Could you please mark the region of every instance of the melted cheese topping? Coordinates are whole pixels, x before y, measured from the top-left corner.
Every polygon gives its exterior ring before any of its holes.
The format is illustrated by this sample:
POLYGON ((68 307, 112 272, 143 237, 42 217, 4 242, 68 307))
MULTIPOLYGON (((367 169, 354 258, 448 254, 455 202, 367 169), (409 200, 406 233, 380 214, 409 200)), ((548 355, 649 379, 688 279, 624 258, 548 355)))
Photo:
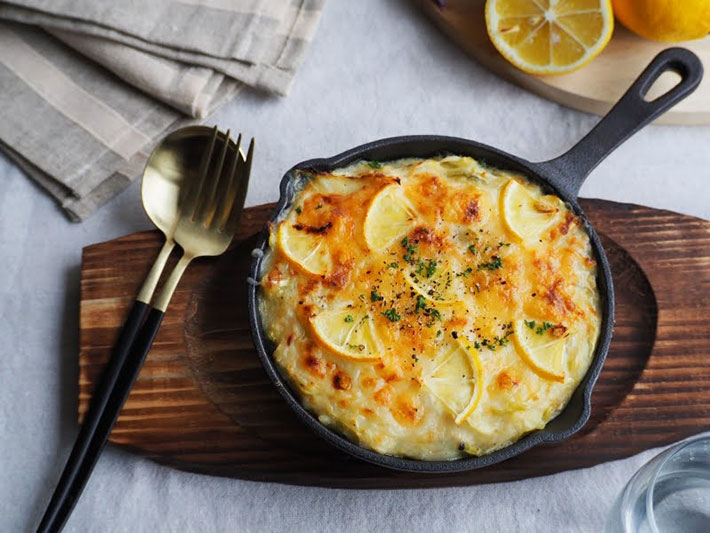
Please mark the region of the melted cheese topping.
POLYGON ((590 366, 599 333, 601 316, 592 249, 581 220, 562 202, 519 175, 484 166, 470 158, 451 156, 425 160, 408 159, 385 163, 362 162, 329 174, 303 174, 304 184, 284 218, 271 228, 270 247, 262 266, 260 310, 266 332, 275 345, 274 358, 309 410, 353 441, 378 452, 434 461, 490 453, 545 425, 561 411, 590 366))

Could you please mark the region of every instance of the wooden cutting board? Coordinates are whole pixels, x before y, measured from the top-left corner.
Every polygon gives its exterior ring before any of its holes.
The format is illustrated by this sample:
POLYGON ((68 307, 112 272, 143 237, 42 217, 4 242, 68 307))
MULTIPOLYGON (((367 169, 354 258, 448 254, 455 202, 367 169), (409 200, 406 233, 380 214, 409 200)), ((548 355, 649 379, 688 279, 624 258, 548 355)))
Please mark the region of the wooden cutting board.
MULTIPOLYGON (((256 231, 260 231, 273 205, 247 208, 234 246, 222 258, 199 261, 189 268, 174 297, 160 331, 110 439, 114 443, 163 464, 188 471, 239 478, 347 488, 439 487, 515 480, 589 466, 624 457, 698 433, 710 424, 710 221, 639 206, 596 200, 580 201, 601 235, 613 271, 617 305, 615 333, 606 363, 592 397, 592 417, 581 432, 566 442, 538 447, 508 461, 472 472, 442 475, 394 472, 355 460, 321 442, 296 420, 268 379, 253 348, 246 316, 245 278, 256 231)), ((79 380, 79 414, 84 413, 92 390, 134 296, 162 243, 158 232, 142 232, 83 249, 81 280, 79 380)))
MULTIPOLYGON (((563 105, 603 116, 621 96, 657 53, 671 46, 682 46, 695 52, 706 66, 710 68, 710 37, 703 39, 681 43, 662 43, 646 40, 630 32, 617 21, 612 39, 602 53, 582 68, 570 74, 555 76, 537 76, 529 75, 515 68, 500 55, 491 43, 487 35, 484 16, 485 0, 414 0, 441 30, 481 64, 495 73, 545 98, 563 105)), ((686 125, 710 125, 710 76, 707 76, 696 91, 658 119, 656 123, 686 125)), ((679 77, 670 73, 661 77, 656 85, 649 91, 649 98, 662 94, 676 83, 679 77)))

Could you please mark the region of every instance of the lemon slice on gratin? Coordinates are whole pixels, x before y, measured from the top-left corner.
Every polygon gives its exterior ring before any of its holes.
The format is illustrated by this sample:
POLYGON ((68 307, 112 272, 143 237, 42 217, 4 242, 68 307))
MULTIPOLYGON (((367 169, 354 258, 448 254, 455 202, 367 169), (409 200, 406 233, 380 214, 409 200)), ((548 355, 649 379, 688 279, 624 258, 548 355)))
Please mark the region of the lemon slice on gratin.
POLYGON ((456 341, 448 341, 442 348, 423 375, 423 383, 436 398, 442 402, 453 415, 457 425, 463 423, 475 410, 480 400, 482 392, 481 380, 483 374, 478 352, 466 342, 456 341))
POLYGON ((513 339, 519 355, 538 376, 551 381, 564 382, 565 376, 563 359, 566 339, 554 337, 547 328, 542 326, 545 322, 539 323, 535 321, 517 320, 514 325, 513 339))
POLYGON ((332 175, 320 175, 315 178, 312 183, 313 190, 325 195, 352 195, 361 189, 366 181, 357 177, 332 175))
POLYGON ((310 318, 310 326, 315 337, 325 348, 345 357, 360 360, 370 360, 377 359, 381 356, 383 348, 373 320, 368 314, 348 308, 333 311, 329 310, 322 312, 310 318))
POLYGON ((613 34, 614 16, 610 0, 487 0, 485 8, 486 29, 491 40, 501 54, 516 67, 530 74, 558 74, 570 72, 581 67, 590 61, 604 49, 613 34))
POLYGON ((507 230, 521 241, 525 243, 537 242, 539 235, 556 221, 560 212, 560 200, 552 195, 547 195, 536 198, 532 191, 515 179, 511 179, 505 184, 500 197, 500 210, 503 224, 507 230))
POLYGON ((308 274, 317 275, 326 275, 332 268, 333 261, 328 247, 322 235, 312 234, 286 219, 279 226, 277 237, 278 246, 287 259, 297 268, 308 274))
POLYGON ((432 260, 420 260, 418 264, 403 269, 403 275, 414 291, 429 301, 438 304, 446 305, 455 303, 461 300, 462 291, 466 290, 459 278, 452 270, 445 265, 441 265, 432 260))
POLYGON ((371 250, 382 251, 386 249, 402 236, 406 234, 413 228, 416 218, 415 210, 406 197, 400 186, 396 184, 392 184, 385 187, 375 195, 367 212, 364 223, 364 234, 367 245, 371 250))

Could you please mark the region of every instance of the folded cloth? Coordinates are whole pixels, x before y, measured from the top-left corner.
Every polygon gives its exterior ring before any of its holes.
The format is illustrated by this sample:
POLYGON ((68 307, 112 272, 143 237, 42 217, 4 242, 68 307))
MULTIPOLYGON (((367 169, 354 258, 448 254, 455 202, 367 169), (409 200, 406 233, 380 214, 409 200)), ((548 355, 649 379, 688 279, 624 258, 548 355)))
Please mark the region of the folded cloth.
POLYGON ((32 27, 0 22, 0 138, 10 157, 16 160, 25 171, 57 199, 73 219, 81 220, 138 175, 154 140, 170 129, 180 125, 186 119, 167 106, 117 80, 110 72, 92 63, 45 32, 32 27))
POLYGON ((57 199, 71 218, 80 221, 138 177, 154 143, 168 131, 192 121, 174 109, 196 118, 204 118, 246 85, 285 95, 315 29, 325 0, 154 0, 140 3, 103 0, 0 0, 0 43, 0 147, 28 174, 57 199))
POLYGON ((126 1, 104 0, 3 0, 0 18, 101 36, 161 55, 167 50, 181 50, 201 55, 240 60, 255 63, 260 61, 266 48, 275 40, 283 38, 276 33, 277 26, 290 5, 287 0, 174 0, 126 1))
MULTIPOLYGON (((0 0, 0 19, 41 26, 52 32, 65 32, 98 37, 158 56, 188 64, 210 68, 252 86, 280 94, 286 94, 307 45, 315 32, 325 0, 152 0, 148 2, 116 2, 112 0, 0 0)), ((95 55, 90 56, 105 65, 112 63, 110 54, 98 52, 102 60, 95 55)), ((79 50, 91 49, 96 42, 90 41, 79 50)), ((64 34, 54 33, 65 41, 64 34)), ((75 46, 76 39, 70 45, 75 46)))
POLYGON ((102 65, 125 81, 186 114, 196 118, 203 118, 209 115, 218 107, 233 96, 243 86, 242 82, 209 68, 189 65, 161 57, 103 38, 51 29, 50 33, 75 50, 102 65))

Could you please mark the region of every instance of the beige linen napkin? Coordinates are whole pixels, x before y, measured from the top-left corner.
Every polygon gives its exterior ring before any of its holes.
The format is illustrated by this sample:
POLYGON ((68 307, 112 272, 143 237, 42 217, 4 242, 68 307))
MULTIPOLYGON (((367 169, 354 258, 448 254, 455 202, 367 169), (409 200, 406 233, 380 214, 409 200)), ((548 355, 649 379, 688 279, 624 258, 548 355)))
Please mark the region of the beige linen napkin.
MULTIPOLYGON (((116 45, 122 44, 149 54, 193 65, 209 68, 252 86, 281 94, 286 93, 303 53, 315 31, 323 5, 323 0, 153 0, 147 2, 117 2, 113 0, 0 0, 0 19, 42 26, 66 42, 70 33, 79 34, 81 39, 90 36, 99 37, 116 45)), ((91 57, 105 65, 112 64, 111 55, 118 47, 94 52, 91 57)), ((96 41, 88 40, 79 47, 74 37, 69 44, 83 52, 95 48, 96 41)))
POLYGON ((240 60, 255 63, 260 61, 266 48, 279 37, 276 30, 284 14, 290 7, 290 2, 277 0, 72 0, 2 0, 0 10, 0 18, 105 37, 146 51, 179 59, 175 54, 179 51, 198 57, 203 56, 240 60))
POLYGON ((110 0, 0 0, 0 39, 0 146, 20 167, 59 201, 71 218, 81 220, 138 176, 153 145, 164 133, 190 121, 174 109, 196 118, 207 116, 246 85, 285 95, 315 29, 325 0, 153 0, 149 2, 114 2, 110 0))
POLYGON ((243 86, 242 82, 209 68, 186 64, 158 56, 102 38, 58 30, 48 30, 52 35, 82 54, 102 65, 125 81, 188 115, 197 118, 203 118, 209 115, 219 106, 234 95, 243 86))

